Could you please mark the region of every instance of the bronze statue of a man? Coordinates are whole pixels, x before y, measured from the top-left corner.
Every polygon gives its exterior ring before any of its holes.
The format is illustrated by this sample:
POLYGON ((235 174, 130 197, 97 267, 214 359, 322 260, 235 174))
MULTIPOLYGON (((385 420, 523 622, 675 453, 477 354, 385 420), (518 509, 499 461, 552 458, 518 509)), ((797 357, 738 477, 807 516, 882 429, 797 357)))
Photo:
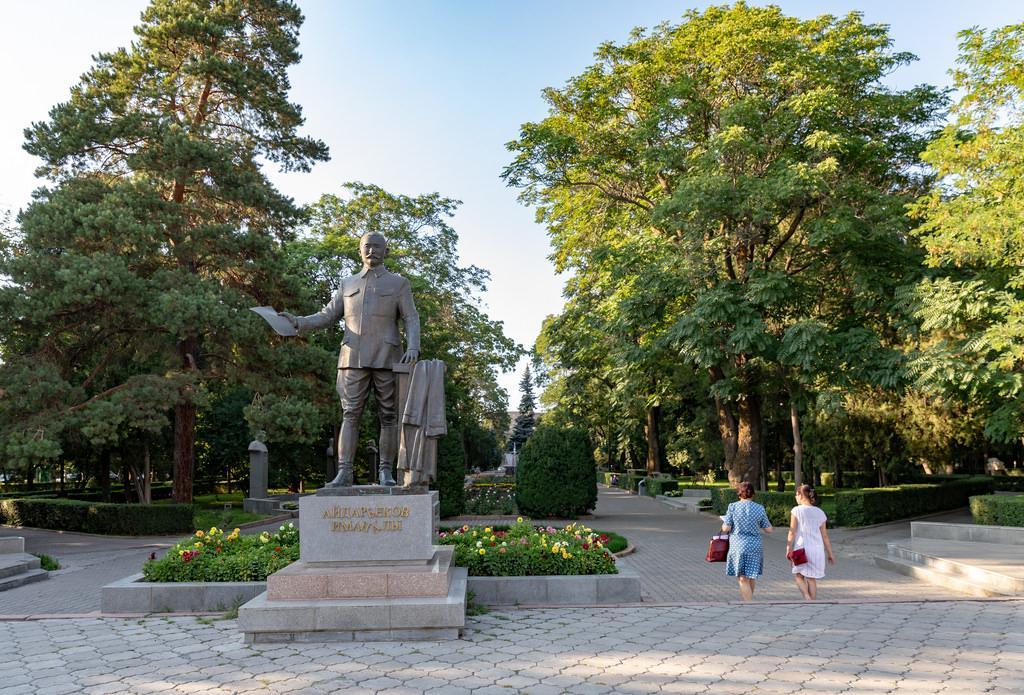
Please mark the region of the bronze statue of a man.
POLYGON ((344 279, 330 302, 316 314, 300 317, 281 312, 301 334, 344 319, 345 327, 338 362, 337 388, 343 408, 343 419, 338 450, 338 471, 328 487, 352 486, 353 482, 352 462, 356 451, 360 419, 370 387, 374 389, 381 427, 379 446, 380 459, 379 482, 384 485, 396 485, 392 473, 398 447, 400 425, 397 421, 396 379, 391 367, 397 362, 412 363, 419 357, 420 326, 408 279, 387 270, 382 264, 389 250, 383 234, 370 231, 361 238, 359 247, 364 269, 360 273, 344 279), (398 318, 404 323, 407 349, 402 355, 398 318))

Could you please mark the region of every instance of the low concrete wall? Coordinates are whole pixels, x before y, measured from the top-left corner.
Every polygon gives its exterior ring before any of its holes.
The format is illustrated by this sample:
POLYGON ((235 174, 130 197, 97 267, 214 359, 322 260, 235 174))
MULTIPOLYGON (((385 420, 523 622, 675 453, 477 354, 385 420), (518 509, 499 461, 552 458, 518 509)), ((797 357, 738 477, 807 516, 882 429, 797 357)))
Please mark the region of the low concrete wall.
POLYGON ((620 564, 618 575, 537 576, 505 577, 468 577, 468 590, 474 593, 473 601, 485 605, 588 605, 634 603, 641 602, 640 579, 633 570, 620 564))
MULTIPOLYGON (((620 564, 617 575, 539 576, 511 577, 468 577, 468 590, 474 593, 474 602, 486 605, 513 605, 518 604, 541 605, 588 605, 641 602, 640 579, 633 570, 620 564)), ((138 573, 104 586, 101 591, 101 613, 213 612, 224 611, 251 600, 266 590, 266 582, 144 582, 142 573, 138 573)))
POLYGON ((104 586, 101 590, 101 613, 205 612, 226 611, 250 600, 266 590, 266 582, 142 582, 143 573, 138 573, 104 586))
POLYGON ((15 553, 24 553, 24 537, 10 536, 0 538, 0 554, 15 553))
POLYGON ((930 522, 911 522, 911 537, 943 540, 966 541, 1007 545, 1024 545, 1024 527, 1016 527, 930 522))

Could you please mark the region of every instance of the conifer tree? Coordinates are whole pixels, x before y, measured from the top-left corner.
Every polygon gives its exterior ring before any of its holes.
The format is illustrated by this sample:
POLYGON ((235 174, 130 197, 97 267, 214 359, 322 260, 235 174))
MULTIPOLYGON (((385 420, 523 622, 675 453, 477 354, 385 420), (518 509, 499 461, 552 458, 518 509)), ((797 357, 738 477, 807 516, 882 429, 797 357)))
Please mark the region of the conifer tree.
POLYGON ((196 412, 207 382, 243 368, 246 346, 266 337, 245 307, 270 303, 281 289, 278 247, 299 219, 299 209, 269 183, 260 166, 263 160, 300 172, 328 156, 325 144, 297 134, 303 120, 299 106, 288 102, 288 68, 299 60, 298 33, 303 17, 289 0, 155 0, 143 13, 130 47, 99 55, 65 101, 26 131, 26 150, 43 160, 37 174, 49 180, 20 219, 22 237, 8 244, 1 269, 14 283, 0 291, 0 310, 12 332, 3 339, 4 371, 0 381, 9 397, 0 409, 13 418, 3 436, 6 454, 50 457, 60 450, 62 432, 75 428, 96 447, 111 442, 133 428, 157 430, 173 408, 175 500, 191 500, 196 412))
POLYGON ((528 364, 519 385, 522 395, 519 405, 519 413, 515 421, 510 439, 510 445, 514 444, 516 450, 520 450, 525 442, 533 433, 536 423, 535 412, 536 402, 533 390, 532 374, 528 364))

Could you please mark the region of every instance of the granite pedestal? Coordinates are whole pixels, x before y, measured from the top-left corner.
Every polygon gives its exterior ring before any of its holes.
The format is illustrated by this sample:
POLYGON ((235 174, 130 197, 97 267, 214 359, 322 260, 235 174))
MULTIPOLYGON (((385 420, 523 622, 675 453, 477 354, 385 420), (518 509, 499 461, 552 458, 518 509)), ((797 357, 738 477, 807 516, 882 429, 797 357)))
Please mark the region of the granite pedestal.
POLYGON ((300 560, 268 577, 266 592, 240 607, 238 620, 247 642, 457 639, 465 623, 466 570, 452 566, 452 547, 434 545, 438 518, 438 493, 416 489, 358 486, 323 490, 300 500, 300 560))

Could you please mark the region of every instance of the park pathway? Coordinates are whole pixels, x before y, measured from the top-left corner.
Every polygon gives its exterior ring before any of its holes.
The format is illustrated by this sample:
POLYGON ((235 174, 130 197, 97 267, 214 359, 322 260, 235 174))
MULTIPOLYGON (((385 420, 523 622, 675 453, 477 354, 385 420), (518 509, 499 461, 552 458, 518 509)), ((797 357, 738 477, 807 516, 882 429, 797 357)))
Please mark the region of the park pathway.
MULTIPOLYGON (((708 539, 720 525, 716 515, 683 512, 646 497, 640 497, 615 488, 599 487, 599 503, 589 524, 598 529, 616 531, 627 537, 637 550, 622 561, 640 575, 644 602, 681 604, 732 601, 739 599, 735 580, 724 576, 724 564, 704 562, 708 539)), ((100 607, 101 586, 137 572, 152 552, 161 553, 181 537, 112 537, 0 526, 0 536, 25 536, 27 552, 44 553, 58 559, 63 567, 44 581, 0 593, 0 615, 81 614, 96 612, 100 607)), ((909 537, 909 523, 902 522, 861 530, 837 530, 832 532, 838 563, 819 587, 819 599, 853 601, 964 598, 962 594, 924 584, 874 566, 873 554, 885 552, 885 541, 909 537)), ((757 583, 756 600, 799 600, 784 553, 785 528, 765 538, 766 557, 765 574, 757 583)), ((276 529, 280 522, 244 530, 249 533, 276 529)), ((960 511, 940 519, 964 521, 960 511)))
MULTIPOLYGON (((664 603, 683 603, 733 601, 739 599, 736 579, 726 577, 724 563, 707 563, 704 559, 710 537, 721 527, 718 515, 680 511, 648 497, 642 497, 614 488, 599 486, 599 500, 590 525, 596 529, 616 531, 627 537, 638 550, 623 560, 641 576, 643 601, 664 603)), ((838 563, 828 568, 828 576, 819 583, 819 600, 908 600, 964 598, 963 594, 921 583, 913 579, 878 568, 872 560, 875 553, 884 554, 886 541, 909 537, 909 521, 859 530, 840 529, 829 532, 838 563)), ((765 537, 765 573, 757 582, 755 600, 799 600, 800 594, 792 580, 791 567, 785 556, 786 528, 780 528, 765 537)), ((934 520, 963 520, 961 511, 934 520)))

